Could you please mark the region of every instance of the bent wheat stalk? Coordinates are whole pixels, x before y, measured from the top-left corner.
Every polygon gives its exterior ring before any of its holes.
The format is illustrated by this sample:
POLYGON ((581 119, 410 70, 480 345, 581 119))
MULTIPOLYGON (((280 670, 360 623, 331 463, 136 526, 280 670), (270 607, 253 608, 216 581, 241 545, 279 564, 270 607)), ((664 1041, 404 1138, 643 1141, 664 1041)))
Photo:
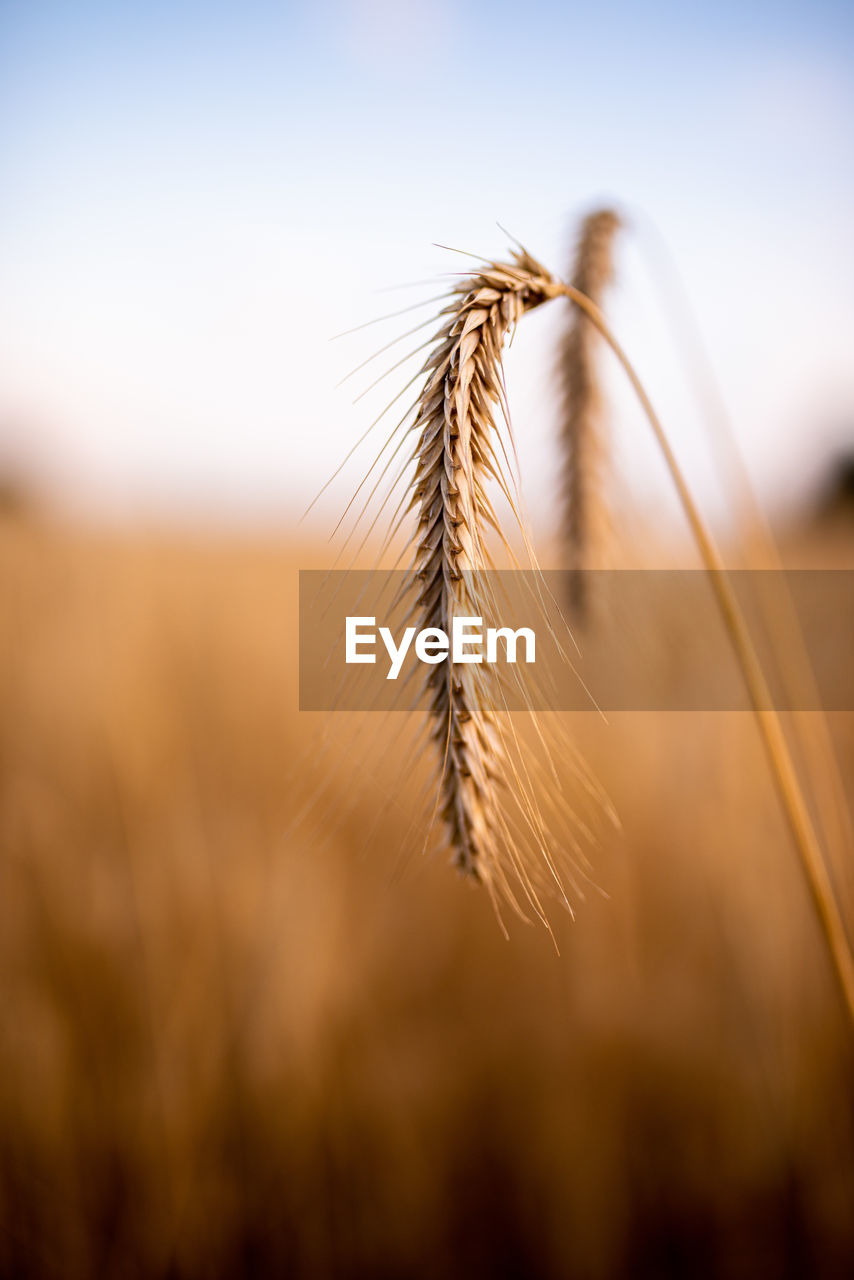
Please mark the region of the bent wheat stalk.
MULTIPOLYGON (((819 845, 760 662, 719 553, 693 499, 662 426, 635 371, 595 302, 575 285, 562 283, 522 249, 507 263, 490 262, 452 291, 432 352, 422 369, 424 382, 413 425, 417 437, 414 480, 408 508, 418 513, 415 552, 408 579, 416 597, 413 609, 423 627, 452 632, 454 618, 483 612, 478 573, 491 566, 485 535, 489 526, 501 538, 500 525, 486 491, 489 479, 496 480, 512 503, 497 451, 496 405, 506 414, 500 357, 505 339, 526 312, 559 295, 568 298, 603 336, 622 366, 649 421, 688 520, 748 690, 776 788, 804 870, 847 1010, 854 1021, 854 961, 819 845)), ((536 913, 544 920, 533 877, 520 857, 499 795, 504 781, 526 782, 507 758, 506 737, 499 722, 500 690, 485 667, 444 662, 432 667, 426 679, 431 731, 442 757, 442 765, 437 802, 458 867, 518 908, 507 875, 512 869, 536 913)), ((544 856, 546 868, 563 891, 536 802, 522 806, 527 825, 544 856)))

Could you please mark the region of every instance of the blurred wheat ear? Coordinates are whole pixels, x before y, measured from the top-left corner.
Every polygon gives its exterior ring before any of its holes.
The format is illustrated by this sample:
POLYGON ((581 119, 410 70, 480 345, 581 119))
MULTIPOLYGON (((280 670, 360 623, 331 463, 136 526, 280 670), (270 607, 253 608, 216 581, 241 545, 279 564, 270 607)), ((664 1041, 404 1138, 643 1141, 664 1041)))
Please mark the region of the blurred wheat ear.
MULTIPOLYGON (((565 509, 564 542, 569 581, 569 597, 575 619, 585 621, 589 606, 585 569, 600 567, 611 527, 605 490, 608 446, 602 415, 602 398, 597 371, 597 352, 601 337, 583 310, 572 305, 559 354, 562 423, 561 437, 564 459, 564 493, 565 509)), ((621 225, 619 214, 605 207, 589 214, 580 225, 570 276, 570 285, 601 307, 606 288, 614 278, 613 252, 615 237, 621 225)))

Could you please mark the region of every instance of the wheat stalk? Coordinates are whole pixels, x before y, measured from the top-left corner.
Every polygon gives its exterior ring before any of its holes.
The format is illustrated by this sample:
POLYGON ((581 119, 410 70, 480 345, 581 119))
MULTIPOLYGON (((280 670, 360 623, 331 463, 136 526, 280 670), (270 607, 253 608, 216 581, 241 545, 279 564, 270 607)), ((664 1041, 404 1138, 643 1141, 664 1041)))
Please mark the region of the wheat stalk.
MULTIPOLYGON (((609 523, 607 506, 603 494, 602 474, 607 464, 606 436, 602 426, 601 396, 595 358, 600 336, 582 309, 573 306, 561 346, 559 370, 562 411, 561 438, 564 452, 565 538, 570 597, 576 616, 583 619, 588 605, 584 570, 594 566, 607 538, 609 523)), ((621 223, 617 213, 607 208, 593 211, 581 223, 569 280, 574 288, 600 305, 605 291, 614 274, 613 255, 614 240, 621 223)))
MULTIPOLYGON (((501 527, 486 491, 489 478, 496 479, 510 498, 496 449, 495 407, 501 405, 507 418, 500 359, 504 342, 526 312, 557 296, 565 296, 582 312, 614 352, 641 403, 682 504, 744 678, 781 804, 803 866, 847 1010, 854 1020, 854 961, 822 854, 763 671, 719 553, 693 499, 662 426, 638 376, 594 300, 574 285, 561 283, 521 248, 508 263, 489 262, 453 290, 431 353, 422 370, 425 379, 412 428, 417 433, 414 479, 408 507, 418 513, 414 556, 408 580, 416 595, 413 611, 422 627, 451 632, 454 617, 483 613, 478 574, 492 565, 484 537, 489 526, 501 537, 501 527)), ((443 662, 431 667, 426 679, 432 735, 443 755, 437 802, 458 868, 519 908, 506 873, 513 868, 537 914, 544 918, 534 878, 521 860, 499 796, 508 781, 525 791, 524 780, 509 758, 499 720, 500 688, 488 667, 443 662)), ((546 842, 547 835, 535 798, 524 813, 547 868, 562 892, 561 881, 546 842)))

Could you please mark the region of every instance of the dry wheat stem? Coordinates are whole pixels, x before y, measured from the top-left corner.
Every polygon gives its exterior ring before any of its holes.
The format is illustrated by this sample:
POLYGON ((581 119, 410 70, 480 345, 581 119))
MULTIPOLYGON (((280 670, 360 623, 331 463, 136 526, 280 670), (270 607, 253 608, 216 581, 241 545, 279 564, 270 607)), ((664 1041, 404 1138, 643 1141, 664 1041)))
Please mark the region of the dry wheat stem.
POLYGON ((781 803, 796 845, 829 949, 832 963, 849 1014, 854 1022, 854 960, 810 814, 806 806, 779 717, 773 706, 768 685, 721 557, 698 510, 662 426, 635 371, 596 304, 571 285, 563 285, 563 293, 588 316, 614 352, 629 379, 653 431, 669 471, 711 583, 721 613, 742 670, 781 803))
POLYGON ((759 567, 773 570, 771 595, 762 592, 758 600, 770 632, 782 639, 777 649, 780 673, 793 708, 792 719, 802 751, 803 762, 816 802, 820 828, 831 865, 839 872, 842 903, 850 915, 852 904, 850 879, 844 871, 851 866, 854 853, 854 827, 839 764, 825 713, 795 710, 801 701, 805 707, 822 707, 811 658, 774 534, 755 494, 717 378, 714 373, 688 297, 675 264, 656 226, 647 219, 651 264, 657 277, 670 326, 679 346, 683 362, 696 386, 698 406, 721 474, 730 492, 735 494, 735 506, 746 529, 745 540, 750 551, 758 554, 759 567))

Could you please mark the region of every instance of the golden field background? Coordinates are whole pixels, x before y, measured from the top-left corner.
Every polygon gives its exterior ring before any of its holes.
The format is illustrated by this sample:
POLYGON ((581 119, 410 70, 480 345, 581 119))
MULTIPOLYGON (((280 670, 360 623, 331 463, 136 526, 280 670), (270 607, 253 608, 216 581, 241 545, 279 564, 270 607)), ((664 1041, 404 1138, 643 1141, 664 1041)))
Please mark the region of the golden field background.
MULTIPOLYGON (((566 715, 565 724, 621 814, 622 832, 603 827, 593 859, 597 884, 570 922, 554 910, 558 956, 545 930, 512 923, 505 942, 485 896, 453 876, 441 851, 421 856, 420 791, 430 767, 419 757, 408 781, 406 747, 381 716, 301 715, 297 708, 297 569, 323 562, 319 550, 283 540, 96 532, 12 512, 0 520, 0 1276, 6 1277, 447 1276, 846 1276, 854 1274, 854 1049, 796 857, 781 819, 751 717, 736 713, 566 715)), ((854 538, 846 516, 789 541, 791 563, 854 564, 854 538)), ((854 783, 854 716, 830 717, 849 797, 854 783)))

